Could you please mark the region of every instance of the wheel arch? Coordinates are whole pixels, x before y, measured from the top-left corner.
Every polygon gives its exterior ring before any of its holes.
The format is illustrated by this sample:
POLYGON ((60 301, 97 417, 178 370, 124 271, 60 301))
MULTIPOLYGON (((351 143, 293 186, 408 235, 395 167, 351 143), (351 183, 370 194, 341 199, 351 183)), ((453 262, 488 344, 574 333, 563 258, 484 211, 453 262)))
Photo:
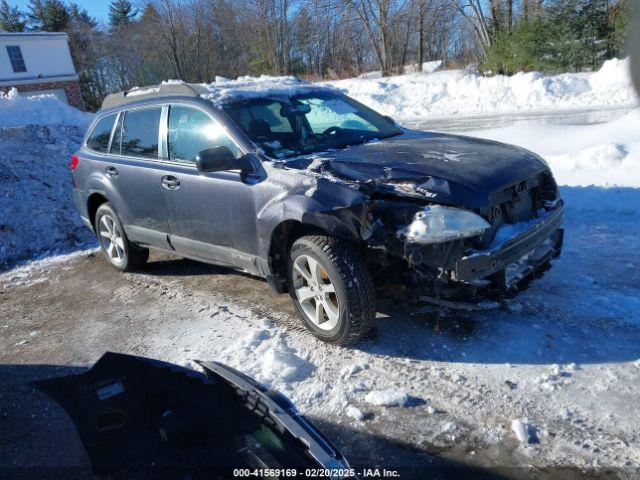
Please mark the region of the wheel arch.
POLYGON ((323 235, 337 237, 353 242, 358 243, 363 240, 359 237, 354 235, 350 232, 340 228, 331 228, 331 223, 324 225, 320 225, 306 221, 304 217, 302 221, 295 219, 289 219, 279 222, 271 233, 269 240, 268 256, 270 273, 277 284, 271 284, 274 289, 280 293, 286 292, 287 285, 286 281, 287 275, 287 261, 292 244, 299 238, 306 235, 323 235))
POLYGON ((99 192, 95 192, 88 196, 87 203, 87 212, 89 220, 90 221, 92 230, 95 232, 95 218, 98 208, 103 204, 108 202, 106 196, 99 192))

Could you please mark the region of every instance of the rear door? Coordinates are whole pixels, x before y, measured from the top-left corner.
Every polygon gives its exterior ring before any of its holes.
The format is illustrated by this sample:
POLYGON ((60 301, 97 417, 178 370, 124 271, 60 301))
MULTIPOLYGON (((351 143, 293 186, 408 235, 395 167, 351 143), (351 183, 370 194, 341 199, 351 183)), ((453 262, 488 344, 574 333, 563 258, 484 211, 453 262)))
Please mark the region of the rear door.
POLYGON ((104 157, 102 168, 106 182, 112 191, 107 196, 121 218, 128 237, 133 241, 161 247, 169 248, 167 238, 168 228, 163 208, 159 185, 159 173, 158 168, 160 137, 159 129, 162 106, 151 106, 126 110, 119 113, 111 141, 109 155, 104 157))
POLYGON ((244 268, 252 264, 253 254, 256 250, 256 225, 252 186, 238 170, 204 173, 198 171, 195 164, 196 154, 205 149, 217 146, 226 146, 238 157, 242 155, 241 150, 227 132, 224 125, 203 109, 191 104, 174 104, 166 107, 164 123, 167 131, 167 151, 160 174, 161 189, 169 226, 171 244, 177 251, 186 255, 244 268))

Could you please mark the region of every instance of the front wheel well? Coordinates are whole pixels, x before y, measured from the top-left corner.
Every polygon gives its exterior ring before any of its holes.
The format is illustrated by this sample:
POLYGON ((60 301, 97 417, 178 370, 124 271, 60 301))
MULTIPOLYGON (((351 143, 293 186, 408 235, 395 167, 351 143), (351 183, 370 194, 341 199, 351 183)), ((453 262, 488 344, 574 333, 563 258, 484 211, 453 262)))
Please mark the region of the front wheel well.
POLYGON ((286 282, 287 260, 291 246, 298 238, 307 235, 330 235, 329 233, 316 226, 302 223, 296 220, 288 220, 279 224, 272 232, 269 253, 269 264, 272 274, 279 276, 282 283, 286 282))
POLYGON ((93 230, 95 227, 95 219, 96 213, 99 207, 105 203, 109 200, 101 194, 97 193, 92 193, 89 197, 87 201, 87 211, 89 220, 93 230))

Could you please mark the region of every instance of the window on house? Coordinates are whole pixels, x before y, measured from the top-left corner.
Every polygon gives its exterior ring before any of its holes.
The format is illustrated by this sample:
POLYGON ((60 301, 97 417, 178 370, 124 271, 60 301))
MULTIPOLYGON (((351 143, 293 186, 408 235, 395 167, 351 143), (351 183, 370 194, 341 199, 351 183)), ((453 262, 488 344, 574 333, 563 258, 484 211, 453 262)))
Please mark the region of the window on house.
POLYGON ((13 71, 16 73, 26 72, 27 71, 20 47, 18 46, 7 46, 6 48, 12 67, 13 71))

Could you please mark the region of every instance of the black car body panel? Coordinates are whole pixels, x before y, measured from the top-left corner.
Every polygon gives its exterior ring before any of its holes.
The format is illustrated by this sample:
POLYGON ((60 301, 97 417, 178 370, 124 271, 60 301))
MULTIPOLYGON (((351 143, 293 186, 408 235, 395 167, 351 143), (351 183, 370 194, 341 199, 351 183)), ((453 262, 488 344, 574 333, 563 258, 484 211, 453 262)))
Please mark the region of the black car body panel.
POLYGON ((37 387, 58 402, 67 412, 75 424, 96 473, 138 472, 147 475, 139 478, 174 478, 177 473, 194 475, 198 478, 231 478, 233 469, 241 468, 258 469, 296 468, 302 471, 307 468, 349 468, 349 464, 338 450, 312 424, 299 414, 291 402, 281 394, 265 387, 254 380, 220 363, 200 362, 204 373, 160 361, 128 355, 107 352, 85 373, 36 382, 37 387))

